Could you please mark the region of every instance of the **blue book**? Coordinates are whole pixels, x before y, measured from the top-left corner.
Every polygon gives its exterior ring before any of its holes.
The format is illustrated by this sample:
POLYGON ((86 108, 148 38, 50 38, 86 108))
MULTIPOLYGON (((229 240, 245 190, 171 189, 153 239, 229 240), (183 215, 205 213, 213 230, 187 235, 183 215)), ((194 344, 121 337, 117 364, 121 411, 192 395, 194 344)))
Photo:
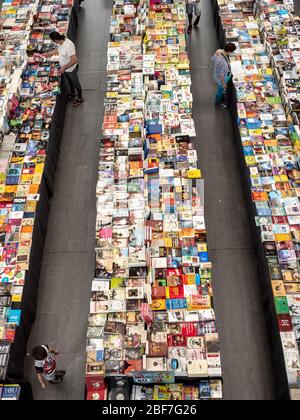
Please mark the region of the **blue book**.
POLYGON ((21 317, 21 310, 19 309, 12 309, 9 311, 8 318, 8 323, 14 323, 18 326, 20 325, 21 317))
POLYGON ((168 299, 166 300, 166 304, 167 310, 172 310, 187 309, 187 302, 185 298, 181 298, 183 299, 168 299))
POLYGON ((199 399, 202 400, 210 400, 211 398, 211 391, 210 382, 207 380, 200 380, 199 387, 199 399))
POLYGON ((196 274, 196 285, 200 286, 201 284, 201 278, 200 274, 196 274))
POLYGON ((258 216, 272 216, 272 212, 271 208, 258 208, 257 211, 258 216))
POLYGON ((161 134, 162 132, 162 125, 160 124, 149 124, 147 128, 147 134, 161 134))
POLYGON ((207 262, 209 261, 208 252, 199 252, 198 257, 199 255, 200 261, 200 262, 205 263, 203 262, 207 262))
POLYGON ((182 256, 198 256, 198 251, 196 246, 192 246, 190 247, 186 247, 182 248, 182 256))
POLYGON ((250 146, 245 146, 244 148, 243 146, 243 151, 245 156, 254 156, 253 148, 250 146))
POLYGON ((21 390, 19 385, 4 385, 2 391, 2 400, 18 400, 20 395, 20 392, 21 390))

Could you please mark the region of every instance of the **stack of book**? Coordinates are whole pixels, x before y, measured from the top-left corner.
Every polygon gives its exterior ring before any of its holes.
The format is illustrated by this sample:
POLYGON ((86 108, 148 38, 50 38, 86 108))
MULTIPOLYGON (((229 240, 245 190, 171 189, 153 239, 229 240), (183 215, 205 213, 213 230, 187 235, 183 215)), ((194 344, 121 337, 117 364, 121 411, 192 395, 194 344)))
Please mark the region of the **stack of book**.
POLYGON ((164 383, 169 385, 149 388, 145 391, 150 399, 198 399, 206 393, 206 399, 222 399, 221 361, 218 335, 213 307, 212 266, 208 257, 203 201, 201 173, 197 166, 197 153, 190 137, 196 136, 192 112, 191 78, 185 38, 185 4, 181 1, 119 1, 114 1, 111 28, 111 41, 108 46, 108 75, 103 132, 100 142, 99 177, 97 189, 96 262, 95 277, 93 283, 88 332, 86 382, 88 399, 116 399, 119 393, 126 399, 142 399, 143 389, 138 383, 159 384, 164 383), (128 377, 136 385, 130 393, 128 377))
MULTIPOLYGON (((299 125, 300 117, 300 78, 299 74, 300 64, 299 51, 300 45, 299 41, 300 27, 300 18, 294 14, 294 4, 293 0, 276 2, 276 4, 267 0, 263 1, 261 0, 257 2, 257 14, 261 34, 264 41, 276 76, 282 93, 283 100, 287 113, 291 113, 295 122, 299 125)), ((300 153, 299 137, 295 145, 297 149, 298 153, 300 153)))
POLYGON ((11 98, 17 93, 23 67, 27 60, 26 51, 29 35, 33 21, 33 16, 36 14, 39 0, 26 1, 22 0, 17 1, 7 0, 3 3, 0 13, 0 69, 0 131, 2 135, 9 130, 10 104, 11 98))
POLYGON ((272 283, 276 311, 285 359, 287 372, 292 398, 299 399, 300 335, 299 329, 300 321, 300 275, 299 271, 300 245, 300 191, 299 187, 300 175, 297 154, 293 146, 292 132, 297 135, 297 130, 290 122, 284 106, 283 94, 285 90, 280 90, 275 74, 272 68, 267 50, 261 41, 258 21, 247 14, 236 21, 233 13, 230 24, 227 28, 228 16, 227 12, 223 21, 229 40, 235 42, 238 48, 231 60, 234 84, 236 89, 237 99, 238 122, 244 155, 250 178, 253 202, 256 208, 256 224, 259 228, 272 283))
POLYGON ((40 197, 39 191, 45 163, 47 146, 50 135, 51 123, 60 84, 59 66, 56 60, 44 60, 34 52, 44 52, 49 50, 49 31, 55 29, 57 21, 59 29, 67 29, 67 17, 70 13, 72 1, 39 1, 39 9, 35 12, 37 20, 33 20, 30 29, 25 50, 27 54, 22 65, 23 69, 16 94, 9 99, 10 118, 8 122, 13 131, 5 136, 0 151, 0 380, 5 379, 9 360, 10 344, 14 341, 17 328, 21 320, 21 305, 26 273, 29 269, 29 264, 36 213, 40 197), (45 7, 51 6, 51 15, 41 28, 41 15, 45 7), (56 10, 59 14, 59 20, 56 14, 56 10), (63 20, 63 27, 59 25, 63 20))
POLYGON ((0 383, 0 400, 19 400, 21 391, 21 387, 18 385, 1 385, 0 383))

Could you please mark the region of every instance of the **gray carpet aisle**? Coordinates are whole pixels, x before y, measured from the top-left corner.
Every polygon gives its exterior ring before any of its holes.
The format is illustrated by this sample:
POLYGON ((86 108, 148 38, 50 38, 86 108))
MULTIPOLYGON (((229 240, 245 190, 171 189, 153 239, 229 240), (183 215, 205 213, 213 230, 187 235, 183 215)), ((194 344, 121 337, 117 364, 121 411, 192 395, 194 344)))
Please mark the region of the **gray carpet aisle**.
POLYGON ((295 10, 297 15, 300 16, 300 0, 294 0, 295 6, 295 10))
MULTIPOLYGON (((70 106, 67 115, 54 195, 52 202, 40 284, 38 317, 32 333, 28 348, 41 343, 48 343, 60 351, 59 365, 68 371, 65 383, 57 387, 49 386, 47 390, 42 390, 35 379, 30 358, 26 359, 26 376, 33 384, 35 399, 50 399, 55 400, 82 399, 84 387, 85 344, 91 282, 93 274, 94 260, 95 193, 97 173, 97 140, 100 130, 106 79, 106 50, 111 10, 111 0, 85 0, 81 13, 78 40, 78 50, 80 62, 80 75, 85 91, 86 102, 84 107, 74 110, 70 106)), ((219 324, 224 376, 225 399, 273 399, 273 380, 261 302, 246 209, 228 111, 216 111, 213 104, 215 90, 210 67, 210 58, 217 46, 215 31, 211 15, 210 0, 202 0, 203 12, 200 31, 192 34, 189 41, 189 49, 192 65, 194 104, 194 114, 197 126, 199 161, 206 183, 206 216, 210 255, 214 268, 214 280, 215 302, 219 324)))

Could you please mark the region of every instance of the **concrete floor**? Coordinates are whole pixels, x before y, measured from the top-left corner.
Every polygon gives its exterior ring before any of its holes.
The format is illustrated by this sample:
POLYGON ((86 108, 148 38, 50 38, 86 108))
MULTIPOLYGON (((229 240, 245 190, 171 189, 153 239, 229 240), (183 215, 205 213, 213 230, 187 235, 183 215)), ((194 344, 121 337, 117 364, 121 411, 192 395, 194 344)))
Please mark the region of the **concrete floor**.
MULTIPOLYGON (((80 76, 85 92, 85 106, 76 110, 69 108, 67 115, 54 195, 51 205, 49 224, 40 283, 38 317, 32 332, 28 349, 37 344, 46 343, 57 348, 61 353, 58 364, 68 371, 64 385, 41 390, 34 376, 31 359, 26 360, 26 378, 32 382, 35 399, 67 400, 83 398, 85 363, 85 343, 91 283, 93 277, 94 259, 95 193, 97 174, 97 141, 100 131, 103 109, 103 99, 106 86, 106 50, 111 10, 111 0, 85 0, 80 16, 80 25, 78 37, 78 50, 80 62, 80 76)), ((202 0, 203 13, 200 30, 191 35, 188 42, 192 68, 194 103, 194 116, 198 132, 197 145, 200 166, 205 179, 205 205, 210 257, 214 265, 214 282, 215 304, 220 334, 224 379, 224 395, 227 400, 274 399, 273 375, 256 270, 256 263, 252 245, 248 218, 228 111, 216 110, 213 104, 215 91, 211 66, 211 56, 218 46, 211 14, 210 0, 202 0)))

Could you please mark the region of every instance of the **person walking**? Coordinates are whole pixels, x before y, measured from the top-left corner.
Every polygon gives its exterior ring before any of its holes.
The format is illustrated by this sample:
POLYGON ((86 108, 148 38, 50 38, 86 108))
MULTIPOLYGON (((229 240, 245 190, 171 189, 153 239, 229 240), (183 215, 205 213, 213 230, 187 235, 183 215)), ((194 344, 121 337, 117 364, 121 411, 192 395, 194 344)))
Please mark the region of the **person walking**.
POLYGON ((214 66, 214 76, 215 80, 218 85, 218 88, 215 103, 219 108, 227 108, 227 104, 224 101, 224 96, 227 92, 228 84, 232 78, 231 68, 230 61, 230 56, 236 49, 236 45, 233 43, 228 43, 223 50, 217 50, 212 59, 214 66))
POLYGON ((200 0, 186 0, 186 11, 188 16, 189 24, 187 32, 191 34, 193 27, 193 14, 195 14, 196 18, 195 22, 194 23, 194 28, 197 29, 200 21, 201 15, 200 0))
POLYGON ((47 345, 40 345, 32 349, 31 354, 35 362, 35 370, 39 381, 43 389, 45 389, 47 382, 51 384, 58 384, 62 382, 66 372, 64 371, 57 371, 56 356, 59 354, 56 350, 52 349, 47 345))
POLYGON ((46 56, 58 55, 61 68, 61 75, 66 78, 71 88, 71 93, 68 97, 73 100, 73 105, 76 107, 84 102, 83 96, 82 89, 78 76, 78 60, 74 43, 63 35, 58 32, 54 31, 49 34, 50 39, 56 44, 57 44, 57 48, 47 53, 46 56), (76 95, 76 90, 77 92, 77 98, 76 95))

